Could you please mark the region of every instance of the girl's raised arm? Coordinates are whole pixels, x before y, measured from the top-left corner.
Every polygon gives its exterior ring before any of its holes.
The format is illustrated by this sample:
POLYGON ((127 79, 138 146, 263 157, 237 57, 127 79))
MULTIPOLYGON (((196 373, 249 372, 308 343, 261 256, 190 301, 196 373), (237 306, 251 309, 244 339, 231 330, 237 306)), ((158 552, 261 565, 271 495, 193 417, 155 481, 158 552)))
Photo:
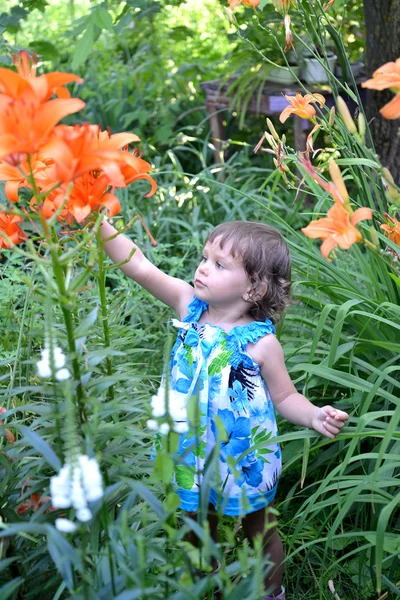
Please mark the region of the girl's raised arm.
MULTIPOLYGON (((155 297, 170 307, 174 309, 181 319, 187 314, 187 307, 193 298, 194 294, 194 290, 192 286, 183 280, 169 276, 154 265, 146 258, 141 250, 128 238, 121 234, 117 234, 114 238, 104 242, 104 249, 113 262, 117 264, 126 261, 129 257, 129 260, 119 267, 129 277, 135 281, 155 297)), ((104 220, 100 227, 100 231, 103 241, 118 233, 117 231, 111 224, 104 220)))

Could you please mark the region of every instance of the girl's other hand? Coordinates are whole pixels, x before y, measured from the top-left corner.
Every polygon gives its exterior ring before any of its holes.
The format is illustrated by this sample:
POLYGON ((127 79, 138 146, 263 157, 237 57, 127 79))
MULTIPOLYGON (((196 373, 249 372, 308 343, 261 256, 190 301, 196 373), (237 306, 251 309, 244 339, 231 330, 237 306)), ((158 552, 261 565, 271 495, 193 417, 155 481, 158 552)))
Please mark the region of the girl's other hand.
POLYGON ((323 435, 333 440, 341 430, 345 423, 349 419, 349 415, 345 412, 334 408, 330 406, 326 406, 321 408, 317 407, 315 414, 312 420, 312 428, 323 435))

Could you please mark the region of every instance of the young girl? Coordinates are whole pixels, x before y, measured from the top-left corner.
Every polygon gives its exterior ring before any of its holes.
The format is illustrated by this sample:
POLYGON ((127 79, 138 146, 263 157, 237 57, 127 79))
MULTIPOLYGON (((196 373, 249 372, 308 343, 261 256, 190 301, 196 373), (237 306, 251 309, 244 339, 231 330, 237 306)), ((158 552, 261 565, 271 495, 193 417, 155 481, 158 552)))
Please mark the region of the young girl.
MULTIPOLYGON (((290 258, 287 245, 277 230, 263 223, 235 221, 222 224, 215 228, 207 238, 200 263, 195 273, 193 285, 164 273, 154 266, 127 237, 118 235, 104 244, 105 251, 116 264, 131 258, 121 268, 123 272, 176 312, 180 321, 174 319, 173 324, 179 329, 177 340, 171 354, 170 381, 170 402, 186 401, 196 390, 201 421, 195 436, 182 422, 180 450, 184 457, 177 483, 182 509, 196 514, 199 501, 199 482, 207 458, 218 441, 217 431, 222 421, 226 434, 219 443, 219 482, 211 490, 209 499, 211 535, 218 540, 216 509, 226 515, 241 516, 244 533, 252 544, 257 534, 264 535, 264 551, 274 565, 264 584, 270 593, 265 600, 285 600, 284 590, 281 586, 283 554, 282 544, 273 519, 266 507, 273 501, 281 468, 281 453, 278 444, 268 444, 268 439, 278 435, 273 406, 286 419, 298 425, 312 428, 331 439, 339 433, 348 417, 346 413, 328 406, 320 407, 314 405, 296 390, 286 370, 282 349, 275 335, 274 324, 288 303, 290 287, 290 258), (203 452, 190 451, 195 441, 202 445, 203 452), (236 468, 232 469, 232 458, 237 461, 236 468), (250 449, 255 445, 264 452, 250 449), (182 477, 182 468, 188 471, 182 477)), ((103 240, 115 235, 117 231, 105 220, 100 227, 103 240)))

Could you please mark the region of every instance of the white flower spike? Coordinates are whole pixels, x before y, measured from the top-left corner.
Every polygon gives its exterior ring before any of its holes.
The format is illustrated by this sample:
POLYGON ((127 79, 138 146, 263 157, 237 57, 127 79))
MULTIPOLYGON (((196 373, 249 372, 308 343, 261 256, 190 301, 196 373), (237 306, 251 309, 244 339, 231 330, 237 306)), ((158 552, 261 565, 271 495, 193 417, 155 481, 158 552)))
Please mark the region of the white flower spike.
POLYGON ((75 523, 68 519, 64 518, 57 518, 55 521, 55 526, 57 530, 63 533, 72 533, 76 531, 76 527, 75 523))

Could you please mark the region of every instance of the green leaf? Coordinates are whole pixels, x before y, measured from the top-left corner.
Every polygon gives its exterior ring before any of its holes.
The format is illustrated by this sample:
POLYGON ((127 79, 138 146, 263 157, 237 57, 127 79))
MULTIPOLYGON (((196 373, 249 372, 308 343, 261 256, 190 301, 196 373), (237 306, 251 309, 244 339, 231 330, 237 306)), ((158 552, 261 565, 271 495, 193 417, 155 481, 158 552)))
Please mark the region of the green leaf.
POLYGON ((74 335, 75 339, 86 336, 92 328, 97 318, 98 311, 98 307, 95 307, 95 309, 91 311, 79 325, 75 330, 74 335))
POLYGON ((95 28, 94 24, 89 22, 86 30, 76 44, 74 54, 73 54, 71 67, 73 71, 80 65, 85 62, 91 51, 94 42, 94 38, 95 28))
POLYGON ((164 506, 167 512, 170 512, 175 513, 178 508, 180 505, 181 501, 179 495, 174 492, 170 492, 167 496, 164 502, 164 506))
POLYGON ((153 588, 146 588, 145 590, 141 589, 137 589, 127 590, 123 592, 114 598, 114 600, 141 600, 142 598, 154 596, 159 590, 158 588, 151 587, 153 588))
POLYGON ((173 461, 171 457, 167 454, 159 453, 156 458, 154 468, 155 466, 155 474, 159 477, 157 478, 165 483, 170 483, 172 479, 174 467, 173 461))
POLYGON ((54 562, 56 567, 70 591, 72 591, 74 584, 73 571, 72 567, 74 566, 78 571, 82 572, 82 565, 81 560, 77 552, 71 544, 67 541, 63 535, 53 528, 50 528, 47 537, 48 550, 54 562))
POLYGON ((13 557, 1 560, 0 563, 0 572, 1 572, 18 559, 19 558, 15 556, 13 557))
POLYGON ((41 56, 46 60, 53 60, 58 59, 60 55, 57 47, 50 42, 45 40, 33 40, 29 45, 29 47, 32 51, 41 56))
POLYGON ((346 158, 344 159, 335 159, 335 161, 338 165, 343 166, 365 166, 370 167, 376 169, 380 169, 380 165, 376 162, 370 159, 364 158, 346 158))
POLYGON ((24 581, 24 580, 21 576, 10 581, 3 585, 0 589, 0 596, 1 600, 6 600, 11 597, 11 596, 21 585, 24 581))
POLYGON ((46 442, 35 432, 31 430, 27 427, 22 425, 16 425, 17 429, 22 433, 24 439, 26 439, 46 460, 53 468, 55 471, 59 471, 62 466, 60 459, 58 457, 46 442))
POLYGON ((110 14, 104 7, 100 6, 95 9, 91 15, 91 21, 101 29, 106 29, 104 30, 112 31, 113 27, 113 23, 112 18, 110 14))

